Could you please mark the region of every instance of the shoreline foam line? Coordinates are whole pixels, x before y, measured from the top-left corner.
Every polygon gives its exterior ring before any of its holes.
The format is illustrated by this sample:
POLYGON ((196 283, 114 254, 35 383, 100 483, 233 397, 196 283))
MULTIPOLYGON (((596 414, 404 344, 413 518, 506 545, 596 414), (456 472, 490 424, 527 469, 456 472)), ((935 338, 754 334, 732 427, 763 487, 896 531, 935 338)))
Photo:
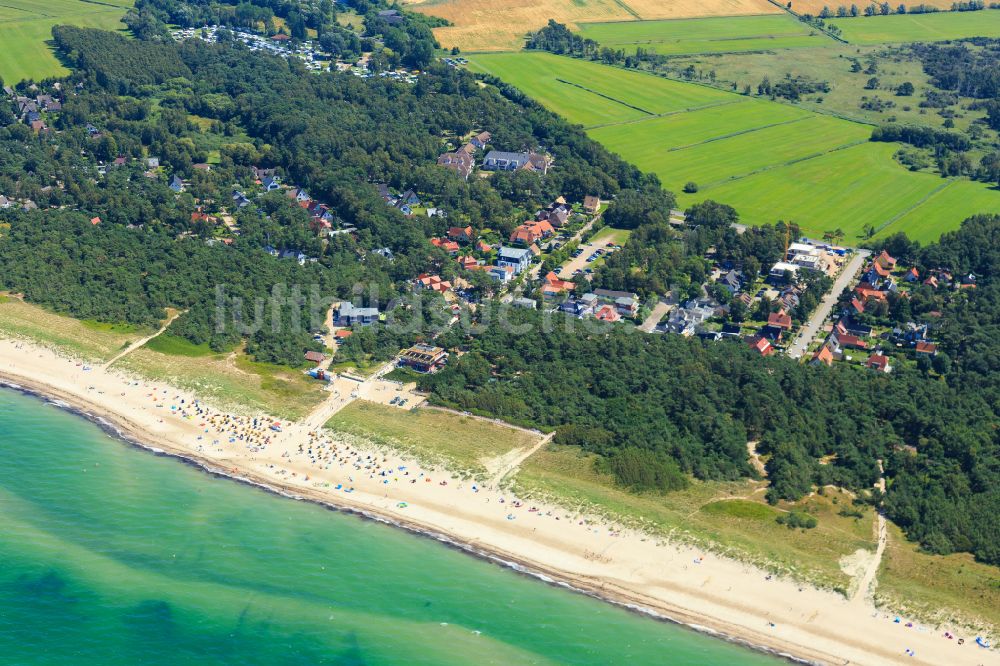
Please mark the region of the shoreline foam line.
POLYGON ((432 539, 446 546, 543 582, 549 585, 587 596, 654 619, 676 625, 765 654, 799 664, 820 664, 768 646, 753 643, 741 637, 692 621, 684 620, 635 602, 604 593, 597 589, 566 581, 557 573, 545 570, 509 554, 474 546, 448 534, 344 502, 304 495, 287 488, 258 479, 249 474, 225 471, 216 465, 189 452, 162 449, 146 442, 127 423, 117 423, 93 412, 79 401, 67 396, 58 396, 60 392, 35 382, 14 383, 0 370, 0 389, 10 389, 87 420, 100 428, 106 435, 127 445, 160 457, 171 458, 216 478, 227 479, 287 499, 315 504, 328 510, 353 516, 403 530, 419 537, 432 539))

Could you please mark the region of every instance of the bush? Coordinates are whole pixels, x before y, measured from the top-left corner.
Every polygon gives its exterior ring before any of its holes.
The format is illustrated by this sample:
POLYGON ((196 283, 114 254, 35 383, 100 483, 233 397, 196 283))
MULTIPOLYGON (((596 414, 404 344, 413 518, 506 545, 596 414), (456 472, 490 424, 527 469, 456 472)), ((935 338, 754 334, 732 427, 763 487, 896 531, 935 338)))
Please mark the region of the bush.
POLYGON ((683 187, 683 191, 686 193, 696 193, 699 188, 697 184, 692 181, 688 181, 683 187))
POLYGON ((689 482, 676 462, 665 455, 648 450, 635 447, 627 447, 617 452, 607 459, 607 466, 618 482, 636 492, 655 491, 663 493, 686 488, 689 482))
POLYGON ((818 520, 813 516, 807 513, 793 510, 787 514, 780 515, 776 518, 776 522, 780 524, 785 525, 790 529, 800 528, 805 529, 814 529, 818 524, 818 520))

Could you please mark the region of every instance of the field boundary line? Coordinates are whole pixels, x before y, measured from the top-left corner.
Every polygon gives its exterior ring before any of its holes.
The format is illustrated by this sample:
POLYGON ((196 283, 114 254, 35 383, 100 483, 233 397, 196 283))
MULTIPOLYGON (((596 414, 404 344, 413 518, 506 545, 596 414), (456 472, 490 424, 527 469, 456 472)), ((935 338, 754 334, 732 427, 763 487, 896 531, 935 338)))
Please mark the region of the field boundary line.
POLYGON ((614 0, 615 4, 616 4, 628 13, 633 16, 634 16, 637 21, 642 21, 643 19, 639 14, 624 2, 621 0, 614 0))
POLYGON ((705 140, 682 146, 668 148, 666 152, 671 152, 678 151, 726 139, 748 134, 770 128, 796 123, 811 119, 810 115, 802 117, 780 122, 773 123, 753 128, 750 128, 711 138, 705 140))
POLYGON ((869 143, 869 139, 865 139, 837 146, 829 150, 810 154, 784 162, 766 166, 749 172, 744 174, 736 175, 720 180, 707 183, 703 188, 709 188, 739 180, 760 174, 775 169, 789 166, 814 159, 819 158, 832 153, 869 143))
POLYGON ((656 114, 646 117, 613 122, 584 127, 585 130, 593 130, 622 125, 639 123, 655 119, 696 112, 712 108, 742 103, 742 100, 734 100, 732 101, 726 101, 714 102, 699 106, 656 114))
POLYGON ((923 205, 943 191, 953 185, 958 179, 951 178, 945 181, 912 205, 898 213, 884 223, 875 228, 873 236, 879 233, 893 224, 906 215, 923 205))
MULTIPOLYGON (((640 19, 639 22, 645 22, 649 23, 660 22, 675 22, 698 21, 721 19, 734 19, 756 17, 771 17, 779 15, 775 13, 758 13, 756 14, 722 15, 702 16, 695 16, 671 18, 645 19, 640 19)), ((627 19, 619 19, 621 20, 603 21, 595 20, 577 21, 572 22, 578 25, 622 24, 628 24, 637 22, 627 19)))
POLYGON ((608 100, 619 104, 628 108, 636 110, 651 116, 655 116, 656 114, 643 108, 632 105, 625 102, 586 87, 582 85, 565 80, 557 77, 555 81, 578 88, 587 92, 608 100))

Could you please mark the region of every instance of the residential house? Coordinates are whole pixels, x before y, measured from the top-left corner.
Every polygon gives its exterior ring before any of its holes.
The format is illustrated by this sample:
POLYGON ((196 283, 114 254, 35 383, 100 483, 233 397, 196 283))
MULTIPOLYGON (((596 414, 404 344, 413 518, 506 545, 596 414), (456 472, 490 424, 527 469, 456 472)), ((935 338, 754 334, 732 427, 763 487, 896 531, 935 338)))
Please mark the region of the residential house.
POLYGON ((598 196, 589 195, 584 197, 583 207, 584 211, 590 214, 596 213, 600 210, 601 201, 598 196))
POLYGON ((830 347, 825 343, 813 356, 811 362, 814 364, 823 364, 828 366, 832 366, 834 361, 834 354, 830 347))
POLYGON ((160 161, 158 157, 149 157, 146 161, 147 168, 151 169, 155 169, 160 167, 160 161))
POLYGON ((476 270, 480 268, 479 261, 473 257, 468 255, 464 255, 457 258, 457 260, 461 268, 465 270, 476 270))
POLYGON ((768 339, 760 336, 754 336, 747 339, 747 344, 756 352, 765 358, 775 353, 775 350, 768 339))
POLYGON ((338 329, 334 334, 334 339, 336 344, 340 345, 349 337, 354 333, 351 329, 338 329))
POLYGON ((399 355, 399 365, 408 367, 418 372, 425 373, 433 373, 445 367, 449 354, 442 348, 421 343, 417 343, 399 355))
POLYGON ((369 325, 378 321, 379 317, 378 309, 373 307, 358 307, 349 302, 342 302, 338 310, 337 317, 337 326, 369 325))
POLYGON ((525 309, 537 309, 537 303, 534 299, 523 297, 519 297, 512 300, 511 304, 515 307, 525 309))
POLYGON ((446 152, 438 157, 437 164, 453 170, 462 178, 467 180, 473 171, 475 162, 473 156, 463 149, 455 152, 446 152))
POLYGON ((537 241, 551 236, 555 234, 555 230, 551 224, 546 220, 541 221, 527 222, 518 226, 512 233, 509 239, 511 243, 520 243, 526 245, 531 245, 537 241))
POLYGON ((887 373, 891 372, 891 368, 888 357, 880 353, 875 353, 869 357, 865 364, 867 368, 875 370, 879 372, 887 373))
POLYGON ((241 209, 251 204, 250 200, 244 193, 234 189, 232 196, 232 200, 237 209, 241 209))
POLYGON ((0 209, 4 209, 8 208, 12 205, 10 200, 4 196, 0 194, 0 209))
POLYGON ((521 152, 506 152, 493 150, 487 153, 484 159, 482 169, 489 171, 514 171, 523 168, 529 161, 530 157, 529 153, 521 152))
POLYGON ((473 231, 470 225, 463 228, 459 227, 451 227, 448 231, 448 237, 452 240, 462 242, 467 242, 472 241, 473 231))
POLYGON ((421 201, 413 189, 409 189, 400 196, 400 200, 412 206, 420 205, 421 201))
POLYGON ((178 175, 174 175, 169 185, 169 188, 176 193, 184 192, 185 186, 182 180, 178 175))
POLYGON ((495 266, 491 266, 488 270, 489 275, 502 283, 507 283, 514 279, 515 275, 515 270, 513 266, 509 265, 497 265, 495 266))
POLYGON ((620 321, 621 316, 615 308, 611 305, 602 305, 594 314, 595 319, 599 320, 599 321, 612 323, 620 321))
MULTIPOLYGON (((193 169, 200 171, 207 172, 211 171, 212 167, 209 163, 197 163, 192 166, 193 169)), ((124 158, 120 158, 123 160, 121 164, 124 164, 124 158)), ((116 161, 116 166, 121 166, 117 163, 116 161)))
POLYGON ((716 315, 718 304, 711 299, 691 299, 681 307, 676 308, 671 311, 666 323, 662 325, 666 331, 685 336, 692 336, 704 322, 716 315))
POLYGON ((784 332, 790 331, 793 326, 792 318, 783 310, 776 312, 769 313, 767 324, 761 333, 770 339, 779 340, 784 332))
POLYGON ((836 348, 851 349, 858 349, 863 350, 868 348, 867 342, 857 336, 846 333, 841 333, 835 330, 830 336, 830 340, 836 348))
POLYGON ((273 176, 268 176, 262 179, 261 183, 266 193, 267 192, 272 192, 276 190, 280 189, 280 180, 278 176, 272 175, 273 176))
POLYGON ((938 281, 936 277, 931 275, 924 280, 923 284, 931 287, 936 289, 938 286, 938 281))
POLYGON ((527 162, 520 167, 522 169, 542 174, 542 175, 546 174, 548 169, 552 165, 552 160, 549 156, 537 153, 529 153, 527 162))
POLYGON ((470 143, 479 149, 484 149, 488 145, 492 138, 490 132, 484 131, 478 134, 471 139, 470 143))
POLYGON ((546 298, 550 298, 562 293, 573 290, 576 286, 573 282, 560 279, 554 271, 550 271, 544 278, 544 282, 541 288, 543 294, 546 298))
POLYGON ((890 255, 883 249, 879 256, 875 259, 875 263, 885 270, 890 271, 896 267, 897 260, 890 255))
POLYGON ((420 274, 414 281, 414 286, 417 291, 428 290, 437 292, 443 294, 451 290, 452 286, 450 282, 443 279, 438 275, 420 274))
POLYGON ((457 254, 461 248, 456 242, 435 237, 430 240, 431 244, 444 250, 450 254, 457 254))
POLYGON ((924 354, 932 356, 936 355, 937 349, 937 343, 926 341, 917 341, 914 347, 916 354, 924 354))
POLYGON ((735 295, 742 290, 744 275, 739 271, 734 269, 729 271, 720 278, 719 283, 730 292, 731 295, 735 295))
POLYGON ((475 247, 476 251, 484 253, 488 253, 492 252, 493 248, 490 244, 485 241, 480 239, 476 242, 475 247))
POLYGON ((782 280, 786 279, 789 274, 790 274, 794 280, 800 267, 799 265, 787 262, 776 262, 770 270, 769 274, 771 278, 782 280))
POLYGON ((963 289, 976 288, 976 281, 977 279, 975 275, 970 273, 960 279, 959 287, 963 289))
POLYGON ((905 273, 904 280, 909 283, 916 282, 919 278, 919 273, 918 268, 912 267, 905 273))
POLYGON ((390 203, 394 203, 395 197, 389 189, 388 185, 384 183, 380 183, 376 185, 376 187, 379 195, 385 202, 390 203))
POLYGON ((256 180, 262 181, 266 178, 274 176, 276 173, 276 169, 272 168, 262 168, 255 166, 251 166, 251 170, 256 180))
MULTIPOLYGON (((622 316, 629 317, 634 317, 638 314, 639 306, 638 296, 635 293, 623 291, 602 289, 595 289, 593 293, 604 303, 614 305, 616 309, 622 316)), ((714 304, 714 301, 709 301, 704 302, 714 304)))
POLYGON ((566 205, 554 205, 549 208, 541 210, 537 215, 536 219, 540 221, 546 221, 555 228, 561 228, 566 225, 569 220, 570 210, 566 205))
POLYGON ((559 310, 577 317, 582 318, 593 313, 599 303, 597 297, 593 294, 586 294, 577 299, 571 298, 560 304, 559 310))
POLYGON ((497 261, 497 266, 508 266, 512 268, 515 274, 519 274, 530 266, 531 260, 533 255, 529 249, 501 246, 498 254, 497 261))

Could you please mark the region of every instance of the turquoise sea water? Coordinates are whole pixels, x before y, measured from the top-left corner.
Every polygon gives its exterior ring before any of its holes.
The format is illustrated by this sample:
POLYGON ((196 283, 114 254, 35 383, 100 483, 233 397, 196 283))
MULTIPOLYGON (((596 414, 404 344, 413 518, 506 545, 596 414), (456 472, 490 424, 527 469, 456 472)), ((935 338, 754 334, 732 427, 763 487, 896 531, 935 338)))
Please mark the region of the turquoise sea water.
POLYGON ((0 663, 21 665, 214 664, 653 664, 690 665, 779 664, 779 660, 560 589, 395 528, 288 499, 206 474, 187 464, 126 446, 86 420, 31 397, 0 388, 0 663))

